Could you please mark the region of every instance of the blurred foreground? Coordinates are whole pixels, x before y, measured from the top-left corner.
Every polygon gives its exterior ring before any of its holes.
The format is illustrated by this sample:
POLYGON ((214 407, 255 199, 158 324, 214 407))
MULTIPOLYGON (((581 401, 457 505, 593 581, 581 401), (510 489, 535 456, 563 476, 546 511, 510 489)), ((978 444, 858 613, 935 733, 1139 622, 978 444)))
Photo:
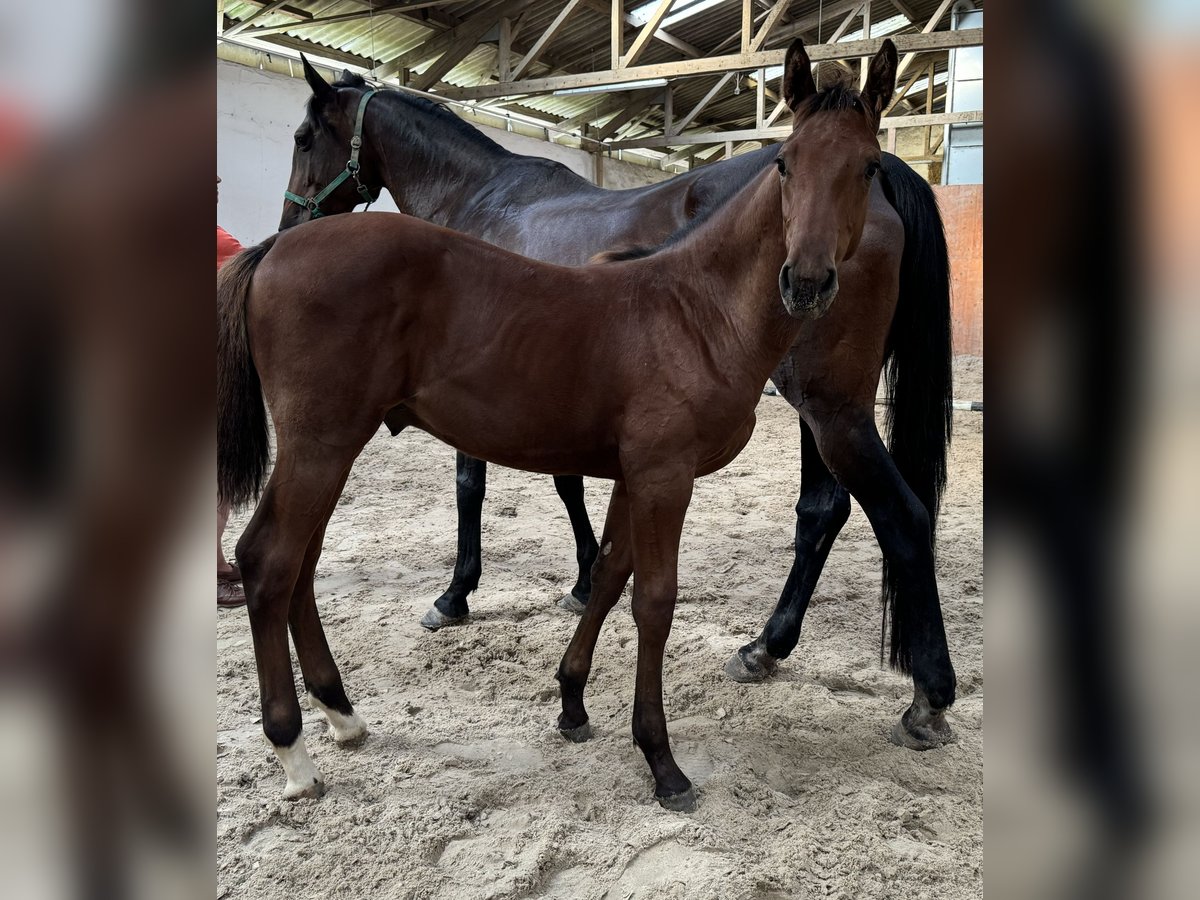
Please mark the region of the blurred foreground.
MULTIPOLYGON (((5 0, 0 11, 0 396, 0 857, 7 897, 212 896, 214 880, 214 800, 212 190, 215 161, 210 6, 183 13, 181 4, 69 0, 46 12, 5 0)), ((1198 142, 1200 16, 1193 5, 1011 1, 991 6, 988 24, 988 339, 990 432, 987 577, 992 694, 987 789, 990 894, 999 897, 1191 896, 1198 874, 1194 848, 1200 832, 1200 736, 1197 732, 1199 606, 1189 571, 1200 537, 1200 309, 1200 175, 1191 160, 1198 142)))

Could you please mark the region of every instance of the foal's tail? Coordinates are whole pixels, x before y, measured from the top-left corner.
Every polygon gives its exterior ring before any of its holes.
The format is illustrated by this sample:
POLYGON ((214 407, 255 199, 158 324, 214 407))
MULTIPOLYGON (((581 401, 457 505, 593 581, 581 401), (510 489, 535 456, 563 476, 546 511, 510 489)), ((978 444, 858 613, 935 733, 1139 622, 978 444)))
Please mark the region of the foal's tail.
POLYGON ((261 243, 238 254, 220 270, 217 280, 217 403, 218 425, 218 487, 221 501, 239 505, 257 497, 269 462, 269 440, 268 425, 259 377, 250 353, 246 325, 246 303, 255 270, 272 247, 278 235, 273 235, 261 243))
MULTIPOLYGON (((905 240, 901 263, 898 304, 889 337, 886 374, 888 446, 899 471, 928 512, 932 541, 946 480, 946 458, 951 436, 952 408, 949 258, 943 224, 932 188, 904 162, 885 153, 883 167, 889 198, 903 221, 905 240)), ((891 619, 890 665, 907 673, 912 665, 909 638, 900 624, 907 617, 897 616, 898 578, 883 562, 884 634, 891 619)))

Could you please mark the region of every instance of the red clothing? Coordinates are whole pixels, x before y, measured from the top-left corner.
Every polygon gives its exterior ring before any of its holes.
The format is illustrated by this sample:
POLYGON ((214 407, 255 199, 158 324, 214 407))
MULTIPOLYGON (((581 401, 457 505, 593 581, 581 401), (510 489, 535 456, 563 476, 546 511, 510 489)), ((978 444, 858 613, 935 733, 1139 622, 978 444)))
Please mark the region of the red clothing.
POLYGON ((243 247, 235 238, 218 225, 217 228, 217 268, 218 270, 233 256, 242 251, 243 247))

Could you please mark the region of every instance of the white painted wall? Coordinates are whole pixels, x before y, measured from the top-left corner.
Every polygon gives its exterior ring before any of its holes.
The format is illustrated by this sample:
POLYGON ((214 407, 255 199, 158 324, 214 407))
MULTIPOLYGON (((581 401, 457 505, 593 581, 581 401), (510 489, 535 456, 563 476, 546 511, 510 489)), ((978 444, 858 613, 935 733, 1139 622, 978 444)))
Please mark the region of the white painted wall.
MULTIPOLYGON (((303 79, 296 79, 217 59, 217 150, 218 174, 221 178, 217 222, 244 244, 259 242, 277 230, 291 167, 293 135, 304 116, 304 108, 310 92, 303 79)), ((590 153, 491 128, 480 127, 486 135, 513 152, 545 157, 562 163, 589 181, 594 180, 594 164, 590 153)), ((667 178, 667 173, 606 158, 603 169, 605 186, 615 188, 637 187, 667 178)), ((397 211, 386 192, 372 210, 397 211)))

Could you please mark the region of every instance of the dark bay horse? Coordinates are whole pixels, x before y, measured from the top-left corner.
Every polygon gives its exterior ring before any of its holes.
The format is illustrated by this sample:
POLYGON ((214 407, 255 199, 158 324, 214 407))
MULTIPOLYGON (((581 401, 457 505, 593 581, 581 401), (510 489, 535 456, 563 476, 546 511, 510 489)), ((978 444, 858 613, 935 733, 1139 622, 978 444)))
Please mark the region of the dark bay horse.
MULTIPOLYGON (((880 178, 873 184, 866 229, 897 237, 886 249, 890 264, 870 269, 854 257, 839 269, 842 301, 832 315, 807 326, 771 377, 799 414, 803 465, 793 565, 775 610, 759 637, 731 657, 725 669, 737 681, 755 681, 769 676, 797 645, 803 618, 830 549, 848 516, 852 492, 869 516, 883 550, 885 614, 891 615, 894 635, 908 627, 943 631, 933 566, 933 532, 944 486, 951 399, 948 256, 940 217, 930 187, 900 159, 884 153, 880 178), (890 456, 882 444, 873 420, 876 389, 886 361, 890 456), (896 617, 902 609, 922 610, 929 623, 896 617)), ((564 264, 581 264, 598 252, 618 246, 655 244, 683 225, 708 216, 729 196, 774 163, 774 145, 646 187, 621 191, 599 189, 555 162, 508 152, 438 104, 398 91, 380 91, 371 98, 362 121, 361 182, 374 194, 385 186, 403 211, 534 258, 564 264)), ((344 168, 367 82, 347 72, 331 87, 306 62, 305 75, 313 91, 306 118, 298 130, 289 190, 305 198, 321 193, 344 168)), ((458 454, 458 556, 452 583, 421 622, 432 629, 467 616, 467 595, 477 587, 480 574, 480 520, 485 487, 485 463, 458 454)), ((581 478, 555 476, 575 533, 580 573, 568 600, 587 601, 596 546, 584 504, 581 478)), ((927 703, 919 694, 894 738, 917 749, 939 745, 950 733, 939 711, 954 699, 952 677, 927 703)), ((323 213, 348 212, 363 199, 349 179, 322 200, 323 213)), ((308 220, 309 210, 286 202, 280 228, 308 220)), ((905 671, 911 665, 893 639, 891 664, 905 671)))
MULTIPOLYGON (((863 93, 839 86, 817 93, 804 50, 788 54, 786 94, 794 114, 792 136, 777 149, 776 170, 762 173, 695 228, 655 254, 572 269, 541 263, 412 217, 381 214, 330 217, 278 234, 229 262, 218 280, 219 483, 223 499, 242 503, 255 494, 268 464, 268 431, 263 395, 275 421, 278 460, 239 546, 259 675, 264 729, 288 775, 285 797, 319 794, 323 785, 306 751, 288 651, 290 626, 307 689, 339 741, 359 740, 366 730, 348 700, 321 627, 313 592, 313 575, 328 520, 355 459, 382 422, 394 433, 414 425, 480 459, 551 474, 567 472, 615 480, 589 600, 560 667, 563 735, 580 741, 590 732, 582 697, 600 627, 633 574, 633 612, 639 635, 633 734, 654 775, 656 797, 668 808, 691 809, 695 791, 671 755, 662 703, 662 661, 676 600, 678 545, 695 478, 721 468, 738 454, 752 434, 761 386, 807 323, 823 321, 839 292, 839 264, 857 257, 867 269, 888 265, 900 222, 888 233, 864 229, 881 155, 876 137, 879 116, 895 85, 896 53, 889 41, 872 61, 863 93)), ((901 630, 901 652, 912 661, 918 694, 931 696, 952 673, 945 643, 931 627, 901 630)))

